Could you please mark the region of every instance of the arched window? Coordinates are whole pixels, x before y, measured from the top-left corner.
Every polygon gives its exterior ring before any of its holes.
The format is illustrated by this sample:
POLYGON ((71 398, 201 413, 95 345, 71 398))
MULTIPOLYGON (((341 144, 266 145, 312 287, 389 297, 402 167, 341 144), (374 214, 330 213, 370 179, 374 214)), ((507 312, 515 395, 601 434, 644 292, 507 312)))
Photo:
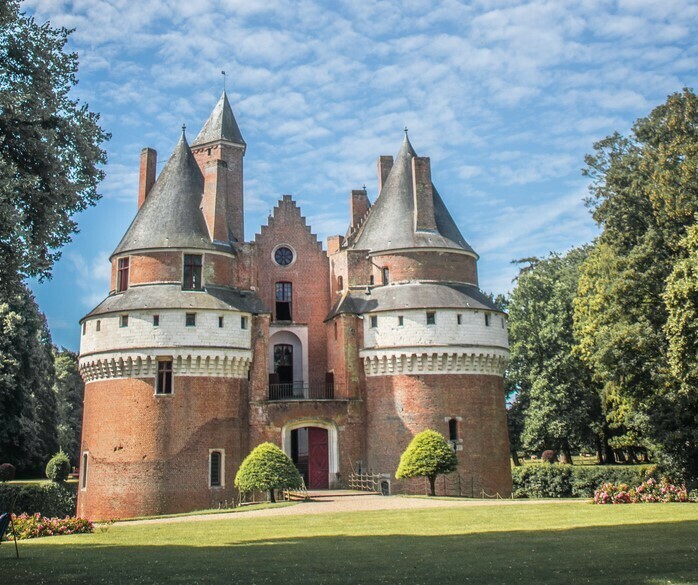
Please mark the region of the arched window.
POLYGON ((458 441, 458 422, 456 418, 451 418, 449 421, 449 439, 452 443, 458 441))
POLYGON ((390 280, 389 272, 389 268, 388 267, 384 267, 382 268, 382 272, 383 284, 385 285, 389 284, 390 280))
POLYGON ((212 450, 210 453, 209 469, 210 475, 209 479, 210 487, 221 487, 223 484, 223 455, 221 451, 217 450, 212 450))
POLYGON ((343 278, 340 274, 337 279, 337 289, 339 292, 343 291, 343 278))

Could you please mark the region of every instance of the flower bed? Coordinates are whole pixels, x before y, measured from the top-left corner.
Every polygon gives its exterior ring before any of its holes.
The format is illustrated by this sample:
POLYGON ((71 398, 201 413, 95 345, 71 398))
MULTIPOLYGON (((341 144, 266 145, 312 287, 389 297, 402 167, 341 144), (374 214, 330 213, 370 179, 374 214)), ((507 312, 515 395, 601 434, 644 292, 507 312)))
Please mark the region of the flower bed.
POLYGON ((651 503, 686 502, 690 501, 686 487, 673 485, 665 477, 658 482, 651 478, 632 489, 625 483, 620 484, 604 483, 594 494, 594 503, 599 504, 651 503))
POLYGON ((16 535, 18 539, 27 539, 48 536, 66 535, 93 532, 93 525, 91 521, 84 519, 75 517, 55 518, 47 518, 37 513, 32 515, 26 514, 12 515, 16 535))

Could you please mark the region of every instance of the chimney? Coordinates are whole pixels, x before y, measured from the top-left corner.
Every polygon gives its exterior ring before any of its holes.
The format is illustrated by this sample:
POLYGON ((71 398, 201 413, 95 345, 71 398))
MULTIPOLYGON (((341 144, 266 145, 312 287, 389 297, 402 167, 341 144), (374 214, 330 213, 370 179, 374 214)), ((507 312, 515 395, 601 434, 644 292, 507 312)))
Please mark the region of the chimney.
POLYGON ((383 155, 379 157, 378 164, 378 179, 379 183, 378 188, 379 195, 393 166, 393 157, 389 155, 383 155))
POLYGON ((210 237, 212 241, 228 242, 230 237, 228 230, 226 197, 227 193, 227 181, 228 167, 225 161, 216 159, 209 162, 204 168, 204 192, 201 206, 208 229, 210 237))
POLYGON ((345 239, 340 235, 336 235, 332 236, 327 236, 327 255, 329 256, 337 253, 340 249, 345 239))
POLYGON ((434 210, 433 189, 431 180, 430 163, 430 157, 413 157, 412 162, 413 187, 414 193, 415 223, 415 231, 434 231, 437 229, 434 210))
POLYGON ((370 205, 365 188, 360 190, 352 190, 351 195, 350 209, 351 217, 351 230, 355 230, 361 222, 369 209, 370 205))
POLYGON ((151 148, 143 148, 141 152, 140 161, 139 183, 138 196, 138 209, 140 209, 148 195, 154 184, 156 179, 157 152, 151 148))

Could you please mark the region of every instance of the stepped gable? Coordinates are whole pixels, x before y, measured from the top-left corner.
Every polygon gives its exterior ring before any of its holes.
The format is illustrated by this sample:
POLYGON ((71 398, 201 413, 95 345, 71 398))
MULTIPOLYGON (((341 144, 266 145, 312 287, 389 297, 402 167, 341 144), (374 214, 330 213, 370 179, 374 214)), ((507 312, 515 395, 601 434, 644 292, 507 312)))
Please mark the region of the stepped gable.
POLYGON ((246 144, 242 136, 228 99, 226 92, 224 91, 205 124, 200 132, 192 144, 193 147, 200 147, 206 144, 223 140, 246 148, 246 144))
POLYGON ((297 203, 293 200, 292 195, 285 194, 277 203, 272 212, 268 217, 266 225, 262 225, 259 233, 255 234, 256 243, 260 238, 268 233, 274 226, 276 222, 282 218, 286 220, 292 217, 301 223, 313 243, 322 251, 322 244, 318 239, 316 234, 312 232, 311 228, 307 223, 306 217, 302 215, 297 203))
POLYGON ((201 206, 204 184, 203 177, 187 143, 184 132, 152 189, 112 256, 135 250, 171 248, 188 248, 230 251, 230 246, 211 243, 201 206))
POLYGON ((460 250, 475 254, 460 232, 436 189, 432 183, 434 217, 436 226, 435 230, 416 230, 412 159, 417 156, 406 134, 400 151, 380 193, 350 245, 354 249, 368 250, 373 253, 394 250, 422 248, 442 248, 460 250))

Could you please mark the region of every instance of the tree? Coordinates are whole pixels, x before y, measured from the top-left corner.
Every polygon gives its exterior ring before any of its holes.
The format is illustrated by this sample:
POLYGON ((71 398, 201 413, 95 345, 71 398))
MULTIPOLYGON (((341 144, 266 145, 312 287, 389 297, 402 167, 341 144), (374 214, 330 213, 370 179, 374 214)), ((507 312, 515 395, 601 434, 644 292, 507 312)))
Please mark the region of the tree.
POLYGON ((690 293, 681 283, 680 273, 690 261, 689 230, 695 225, 698 206, 698 99, 690 89, 668 96, 666 102, 635 123, 629 138, 614 134, 594 145, 595 154, 587 156, 585 174, 592 179, 588 204, 602 232, 592 253, 584 264, 575 306, 575 329, 580 357, 592 368, 596 380, 602 385, 610 424, 623 429, 628 442, 640 440, 671 470, 690 480, 698 478, 698 448, 695 432, 698 404, 685 393, 685 381, 670 348, 690 347, 690 332, 695 330, 695 315, 678 308, 690 293))
POLYGON ((587 247, 572 250, 565 255, 552 254, 546 259, 530 258, 519 261, 522 265, 509 304, 510 361, 506 379, 518 392, 511 409, 511 415, 522 414, 520 435, 524 448, 531 450, 553 449, 562 453, 564 463, 572 463, 572 446, 594 445, 597 434, 600 430, 601 408, 597 385, 593 383, 590 369, 574 352, 575 341, 572 330, 573 320, 573 301, 576 294, 580 267, 589 252, 587 247))
POLYGON ((78 359, 75 353, 64 348, 58 349, 54 348, 55 368, 55 377, 54 390, 57 402, 57 428, 59 444, 69 457, 75 466, 79 460, 84 391, 84 384, 78 369, 78 359))
POLYGON ((48 24, 38 25, 34 19, 19 13, 19 0, 5 0, 0 6, 0 266, 0 299, 26 276, 48 277, 53 264, 60 255, 59 248, 69 241, 77 226, 71 217, 96 202, 99 197, 95 188, 105 173, 97 166, 106 162, 106 153, 99 146, 110 137, 98 125, 99 116, 69 96, 70 90, 77 82, 77 54, 64 52, 69 32, 66 28, 54 29, 48 24))
POLYGON ((430 484, 430 495, 435 496, 435 483, 437 475, 449 473, 455 470, 458 462, 453 448, 439 432, 432 430, 425 430, 414 437, 402 455, 396 474, 396 478, 427 477, 430 484))
POLYGON ((274 489, 296 489, 302 486, 303 480, 291 459, 273 443, 265 442, 256 447, 243 461, 236 475, 235 486, 244 494, 255 490, 268 491, 271 503, 275 501, 274 489))

